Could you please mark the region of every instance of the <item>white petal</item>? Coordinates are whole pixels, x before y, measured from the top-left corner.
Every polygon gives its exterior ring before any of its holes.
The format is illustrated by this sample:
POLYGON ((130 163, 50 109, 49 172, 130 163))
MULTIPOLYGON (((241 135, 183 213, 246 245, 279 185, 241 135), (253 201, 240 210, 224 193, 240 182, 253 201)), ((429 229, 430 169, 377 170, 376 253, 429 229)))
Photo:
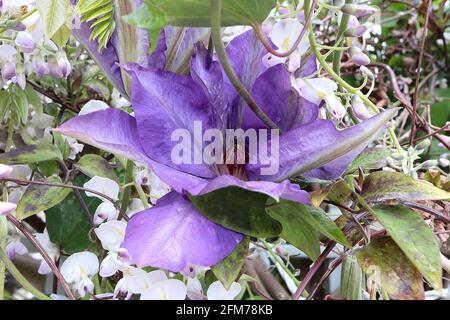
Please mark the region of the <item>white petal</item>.
POLYGON ((187 283, 187 294, 190 300, 203 300, 204 298, 203 291, 201 283, 198 278, 188 278, 187 283))
POLYGON ((52 271, 50 267, 45 260, 42 260, 39 267, 38 272, 39 274, 44 275, 50 274, 52 271))
POLYGON ((106 220, 109 221, 117 220, 119 213, 119 212, 111 202, 107 201, 105 201, 98 206, 94 215, 94 217, 93 222, 98 225, 106 220))
POLYGON ((13 46, 6 44, 2 44, 4 45, 0 45, 0 64, 2 65, 7 62, 11 60, 17 52, 17 51, 13 46))
MULTIPOLYGON (((113 199, 114 200, 118 200, 119 189, 119 185, 114 181, 110 179, 96 176, 84 184, 84 188, 93 190, 105 195, 113 199)), ((88 197, 96 197, 100 199, 105 200, 104 198, 98 195, 89 192, 85 192, 88 197)))
POLYGON ((326 103, 326 107, 328 111, 332 116, 336 120, 340 121, 344 118, 346 114, 346 110, 341 101, 333 94, 328 94, 325 99, 326 103))
POLYGON ((130 203, 128 207, 126 212, 129 217, 131 217, 135 214, 137 213, 145 210, 145 207, 141 199, 134 198, 130 200, 130 203))
POLYGON ((318 105, 324 100, 326 96, 335 92, 338 88, 337 84, 333 81, 327 78, 318 78, 316 79, 307 79, 303 80, 304 84, 300 89, 300 92, 303 97, 309 101, 314 103, 318 105))
POLYGON ((159 283, 153 286, 145 291, 141 294, 141 300, 186 300, 187 290, 186 285, 182 281, 174 279, 170 279, 159 283))
POLYGON ((78 282, 86 277, 95 275, 99 269, 99 262, 97 256, 90 252, 87 251, 85 252, 76 253, 68 257, 64 262, 61 267, 61 272, 65 279, 70 283, 74 282, 78 282))
POLYGON ((232 300, 240 293, 241 289, 242 289, 240 284, 236 282, 234 282, 231 286, 229 290, 226 290, 222 283, 220 281, 216 281, 210 285, 207 291, 207 296, 208 300, 232 300))
POLYGON ((111 108, 104 102, 99 100, 98 100, 91 100, 83 106, 79 113, 79 115, 85 115, 94 112, 107 109, 111 108))
POLYGON ((118 259, 118 258, 116 253, 110 252, 103 260, 100 266, 99 275, 104 278, 113 276, 115 273, 119 271, 127 265, 123 263, 118 259))
POLYGON ((95 230, 96 235, 101 242, 103 249, 114 252, 119 252, 120 246, 124 239, 127 223, 120 221, 109 221, 103 224, 102 224, 97 228, 95 230))
POLYGON ((275 24, 270 34, 270 38, 274 44, 278 47, 279 51, 285 52, 291 49, 301 32, 303 27, 297 19, 283 19, 275 24))

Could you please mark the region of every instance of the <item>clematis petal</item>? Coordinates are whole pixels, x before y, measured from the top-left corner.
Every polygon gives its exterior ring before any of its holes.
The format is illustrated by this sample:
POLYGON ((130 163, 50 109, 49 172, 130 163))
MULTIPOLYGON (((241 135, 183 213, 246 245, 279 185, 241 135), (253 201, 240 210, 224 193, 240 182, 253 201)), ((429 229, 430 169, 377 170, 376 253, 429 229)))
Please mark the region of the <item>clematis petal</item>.
POLYGON ((110 42, 104 50, 100 54, 97 40, 91 40, 91 35, 90 24, 86 23, 82 23, 78 28, 74 28, 72 32, 75 37, 85 48, 89 53, 89 54, 96 62, 101 68, 107 77, 115 87, 119 90, 122 95, 127 96, 124 85, 122 79, 121 71, 118 64, 119 62, 119 57, 117 52, 114 46, 110 42))
POLYGON ((189 66, 189 59, 194 53, 194 45, 200 41, 207 43, 209 38, 210 30, 209 28, 195 28, 177 27, 167 26, 164 30, 167 49, 166 53, 167 59, 165 68, 160 68, 177 73, 181 73, 187 70, 189 66))
MULTIPOLYGON (((167 48, 165 42, 165 37, 163 30, 156 46, 156 49, 151 56, 147 55, 150 48, 148 30, 143 29, 132 26, 125 21, 124 17, 130 14, 140 6, 144 2, 141 0, 114 0, 115 16, 116 28, 112 38, 112 42, 116 50, 119 60, 120 65, 132 62, 137 63, 145 67, 151 67, 163 69, 165 62, 165 55, 164 53, 167 48)), ((131 95, 131 79, 125 70, 121 70, 125 88, 128 94, 131 95)))
POLYGON ((122 111, 114 109, 108 109, 77 117, 65 123, 54 131, 56 131, 98 148, 150 166, 157 176, 180 193, 192 186, 202 182, 203 179, 176 170, 154 161, 146 155, 139 141, 137 130, 136 120, 133 117, 122 111))
POLYGON ((336 165, 332 162, 339 159, 339 170, 327 171, 331 174, 325 174, 321 176, 331 179, 339 177, 354 158, 384 130, 386 122, 390 120, 397 113, 397 109, 390 109, 356 126, 340 131, 337 130, 331 121, 323 120, 319 120, 290 131, 280 136, 280 167, 277 174, 270 176, 261 176, 259 172, 262 165, 247 165, 247 172, 252 180, 259 178, 263 180, 276 181, 281 181, 327 165, 336 165))
POLYGON ((308 193, 302 190, 296 185, 291 184, 288 180, 281 183, 277 183, 266 181, 244 181, 230 175, 222 175, 224 176, 219 176, 214 179, 202 184, 200 184, 195 188, 188 190, 192 195, 197 196, 203 195, 212 192, 216 190, 234 186, 251 191, 265 194, 278 201, 282 198, 299 202, 306 204, 310 204, 310 199, 308 193))
POLYGON ((129 221, 126 231, 125 239, 122 247, 127 250, 132 262, 140 266, 150 266, 176 272, 183 271, 188 264, 207 266, 214 265, 227 256, 242 239, 242 235, 224 228, 210 221, 197 212, 193 205, 180 194, 173 192, 159 200, 157 206, 137 214, 129 221))
POLYGON ((184 76, 164 71, 146 69, 134 64, 130 64, 125 67, 133 77, 133 94, 132 101, 136 116, 139 138, 146 154, 154 160, 168 165, 181 171, 209 179, 215 175, 205 164, 175 164, 171 157, 173 149, 180 142, 171 140, 175 129, 186 129, 190 133, 194 132, 195 121, 200 123, 203 131, 211 127, 212 118, 210 101, 201 88, 190 76, 184 76))
MULTIPOLYGON (((268 53, 256 36, 253 30, 249 30, 239 35, 232 40, 227 47, 226 50, 228 57, 231 57, 230 62, 236 74, 246 88, 247 88, 250 92, 256 80, 267 68, 262 62, 267 53, 268 53)), ((230 117, 230 128, 239 128, 242 121, 242 113, 245 107, 245 103, 235 89, 229 80, 226 74, 224 72, 224 80, 226 85, 225 89, 225 93, 232 105, 232 113, 230 117)))
MULTIPOLYGON (((265 72, 257 79, 253 88, 252 93, 255 100, 267 116, 273 120, 280 128, 284 132, 303 124, 308 123, 316 119, 318 115, 318 106, 310 103, 300 96, 296 90, 292 88, 291 81, 291 75, 286 69, 284 65, 276 65, 265 72)), ((247 107, 244 111, 244 117, 242 126, 244 130, 249 128, 258 129, 266 128, 259 118, 247 107)))
POLYGON ((214 61, 212 56, 201 42, 196 46, 194 55, 191 60, 190 67, 191 65, 191 76, 200 86, 205 94, 210 99, 212 107, 212 115, 214 123, 214 127, 220 130, 223 130, 227 128, 228 117, 230 110, 230 106, 228 101, 225 96, 223 89, 224 85, 221 65, 218 61, 214 61))

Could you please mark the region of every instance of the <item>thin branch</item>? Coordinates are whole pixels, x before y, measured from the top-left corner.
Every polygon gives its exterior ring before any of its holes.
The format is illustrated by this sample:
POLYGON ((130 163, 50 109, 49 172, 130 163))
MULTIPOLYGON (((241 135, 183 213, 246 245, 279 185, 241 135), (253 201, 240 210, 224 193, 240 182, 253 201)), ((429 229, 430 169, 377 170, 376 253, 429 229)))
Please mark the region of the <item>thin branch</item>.
POLYGON ((303 292, 316 274, 327 258, 336 244, 335 242, 329 240, 328 244, 325 249, 319 257, 314 263, 313 265, 305 276, 300 285, 292 297, 292 300, 299 300, 303 292))
POLYGON ((415 119, 416 119, 417 110, 420 79, 422 66, 426 40, 428 32, 428 27, 429 19, 432 9, 432 0, 428 0, 426 12, 426 16, 425 23, 423 29, 421 42, 420 49, 418 65, 417 69, 416 78, 415 89, 413 97, 412 123, 411 131, 410 136, 410 145, 413 146, 414 144, 416 125, 415 119))
POLYGON ((50 257, 45 250, 29 231, 27 229, 23 224, 10 215, 8 215, 7 218, 16 228, 20 230, 25 237, 26 237, 42 256, 61 284, 67 296, 71 300, 76 300, 68 284, 59 270, 54 261, 50 257))
POLYGON ((31 184, 38 185, 43 185, 53 187, 68 188, 70 189, 83 191, 91 193, 99 196, 112 203, 116 208, 120 209, 117 204, 115 200, 106 195, 94 190, 77 186, 73 185, 69 185, 63 184, 53 183, 34 181, 15 179, 11 178, 7 178, 5 179, 0 179, 0 181, 11 182, 15 183, 19 185, 27 185, 31 184))
POLYGON ((450 217, 444 215, 436 210, 433 209, 424 205, 419 204, 417 203, 405 201, 402 201, 403 204, 409 207, 423 211, 428 213, 432 215, 437 219, 439 220, 447 223, 450 224, 450 217))

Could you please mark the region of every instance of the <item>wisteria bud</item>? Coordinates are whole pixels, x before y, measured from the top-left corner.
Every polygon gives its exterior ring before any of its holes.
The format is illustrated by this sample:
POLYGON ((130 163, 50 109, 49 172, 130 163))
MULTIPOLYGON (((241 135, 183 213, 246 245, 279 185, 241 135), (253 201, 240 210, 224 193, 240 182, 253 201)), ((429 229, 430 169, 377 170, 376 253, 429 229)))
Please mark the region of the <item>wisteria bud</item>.
POLYGON ((284 7, 280 7, 278 10, 278 13, 281 15, 286 15, 290 13, 291 12, 288 8, 284 7))
POLYGON ((20 50, 25 53, 31 53, 35 50, 36 46, 36 44, 31 34, 27 32, 23 31, 19 32, 18 31, 15 41, 15 43, 20 50))
POLYGON ((22 63, 18 63, 16 66, 16 75, 14 79, 13 78, 13 82, 20 86, 20 88, 24 90, 26 86, 26 82, 25 67, 22 63))
POLYGON ((358 95, 354 95, 352 98, 351 105, 354 115, 360 120, 365 120, 370 119, 372 115, 371 114, 360 97, 358 95))
POLYGON ((1 71, 3 80, 4 81, 6 82, 10 80, 14 77, 16 76, 16 63, 14 62, 8 62, 4 64, 1 71))
POLYGON ((59 52, 57 58, 57 62, 60 69, 63 77, 66 78, 69 76, 72 70, 72 67, 68 59, 66 54, 62 52, 59 52))
POLYGON ((357 17, 361 17, 374 14, 378 11, 377 8, 367 5, 350 4, 346 4, 341 7, 341 11, 346 14, 348 14, 357 17))
POLYGON ((370 58, 365 54, 364 54, 362 50, 357 47, 351 47, 349 51, 349 53, 353 62, 354 62, 358 65, 363 66, 370 64, 370 58))
POLYGON ((446 158, 442 157, 438 159, 439 163, 440 166, 445 168, 446 167, 450 166, 450 160, 449 160, 446 158))
POLYGON ((11 174, 13 172, 13 168, 10 166, 2 164, 0 164, 0 179, 8 178, 11 174))
POLYGON ((40 55, 36 55, 38 56, 34 56, 34 61, 33 61, 35 72, 38 77, 41 77, 49 73, 49 69, 48 65, 40 55))
POLYGON ((423 162, 421 166, 422 169, 430 169, 437 166, 439 164, 438 160, 430 160, 423 162))
POLYGON ((350 17, 347 29, 344 34, 347 37, 360 37, 366 32, 368 28, 364 25, 360 24, 358 20, 355 16, 350 16, 350 17))
POLYGON ((48 57, 48 64, 49 74, 54 77, 59 78, 63 78, 63 74, 58 64, 57 58, 54 56, 52 55, 48 57))
POLYGON ((341 101, 333 94, 330 94, 325 97, 326 107, 328 111, 333 117, 335 119, 339 121, 343 119, 346 114, 346 110, 341 101))
POLYGON ((373 79, 374 77, 374 75, 371 70, 364 66, 362 66, 361 65, 360 70, 363 75, 368 77, 369 78, 373 79))
POLYGON ((422 141, 416 146, 417 150, 424 150, 430 147, 431 143, 431 140, 430 139, 426 139, 422 141))
POLYGON ((0 216, 5 216, 9 214, 10 214, 16 210, 17 206, 16 204, 8 202, 0 202, 0 216))

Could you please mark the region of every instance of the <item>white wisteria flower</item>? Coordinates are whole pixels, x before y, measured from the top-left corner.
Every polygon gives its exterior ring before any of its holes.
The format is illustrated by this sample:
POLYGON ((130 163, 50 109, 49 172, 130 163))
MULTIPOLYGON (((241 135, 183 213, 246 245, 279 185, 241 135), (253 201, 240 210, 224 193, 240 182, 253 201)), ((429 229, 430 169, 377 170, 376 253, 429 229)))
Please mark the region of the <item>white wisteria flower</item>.
POLYGON ((19 236, 13 235, 15 236, 11 236, 6 247, 6 252, 9 259, 12 260, 18 255, 24 255, 28 253, 28 249, 25 246, 21 241, 21 239, 19 236))
POLYGON ((340 100, 336 97, 335 93, 338 88, 337 84, 333 81, 327 78, 314 78, 312 79, 296 79, 294 82, 294 88, 296 88, 302 97, 311 102, 317 105, 320 105, 322 101, 325 101, 325 105, 328 111, 336 120, 340 121, 345 116, 346 112, 345 108, 340 100))
POLYGON ((97 208, 93 218, 93 222, 95 225, 99 225, 105 221, 112 221, 117 220, 119 215, 119 211, 116 208, 112 203, 108 201, 103 201, 97 208))
POLYGON ((214 281, 209 287, 207 291, 207 296, 208 300, 233 300, 238 296, 242 289, 241 285, 239 283, 235 282, 232 284, 229 290, 226 289, 220 281, 214 281))
POLYGON ((123 278, 118 282, 115 288, 114 294, 115 298, 118 294, 126 295, 126 299, 130 299, 133 294, 141 294, 150 288, 159 283, 168 280, 167 275, 163 271, 159 270, 148 272, 144 271, 144 270, 129 266, 127 266, 121 270, 123 274, 123 278))
MULTIPOLYGON (((116 182, 110 179, 96 176, 91 179, 82 186, 86 189, 90 189, 94 191, 98 192, 109 197, 114 200, 118 200, 119 191, 120 187, 116 182)), ((101 196, 90 192, 86 192, 87 197, 96 197, 102 200, 107 200, 101 196)))
MULTIPOLYGON (((52 260, 55 261, 59 259, 60 253, 60 248, 56 244, 52 243, 49 237, 47 230, 45 229, 42 233, 38 233, 34 234, 35 238, 41 246, 47 253, 52 260)), ((51 273, 51 270, 49 266, 45 260, 42 260, 40 266, 38 270, 38 273, 43 275, 51 273)))
MULTIPOLYGON (((303 25, 296 19, 288 18, 275 23, 270 33, 269 37, 273 43, 278 49, 279 52, 283 53, 287 52, 293 48, 303 29, 303 25)), ((294 72, 300 67, 301 59, 302 55, 307 52, 310 46, 309 42, 306 36, 304 36, 295 51, 288 57, 278 57, 271 54, 270 53, 265 56, 263 60, 267 66, 272 66, 280 63, 284 63, 289 59, 288 67, 289 71, 294 72)))
POLYGON ((80 297, 84 297, 88 293, 93 293, 94 288, 94 284, 90 278, 94 276, 98 273, 99 267, 99 262, 97 256, 91 252, 85 251, 87 252, 82 252, 76 253, 68 257, 64 262, 61 267, 61 272, 65 280, 73 286, 77 291, 80 297))
POLYGON ((79 115, 85 115, 94 112, 102 110, 105 110, 110 108, 105 102, 98 100, 92 100, 88 102, 80 109, 79 115))
POLYGON ((192 278, 188 277, 186 287, 187 285, 187 295, 190 300, 204 300, 205 298, 200 280, 197 278, 192 278))
POLYGON ((97 228, 95 229, 95 233, 100 241, 104 249, 111 252, 119 252, 120 246, 123 241, 125 236, 125 232, 127 225, 125 222, 119 221, 109 221, 102 224, 97 228))
POLYGON ((185 300, 187 295, 187 288, 185 284, 181 281, 176 279, 168 279, 163 281, 159 282, 143 292, 140 298, 142 300, 185 300))

